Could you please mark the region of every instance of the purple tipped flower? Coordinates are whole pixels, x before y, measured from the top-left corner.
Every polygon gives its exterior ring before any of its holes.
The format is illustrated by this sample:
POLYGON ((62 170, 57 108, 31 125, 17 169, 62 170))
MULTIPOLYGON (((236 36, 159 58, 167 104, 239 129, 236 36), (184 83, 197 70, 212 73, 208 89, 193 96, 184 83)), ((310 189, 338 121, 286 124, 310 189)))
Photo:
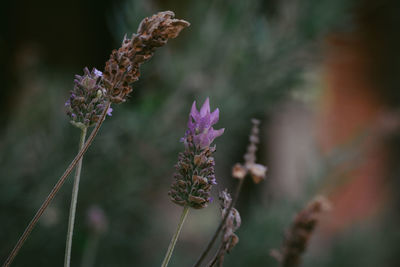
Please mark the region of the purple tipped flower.
POLYGON ((179 205, 185 206, 189 206, 196 209, 200 209, 206 207, 212 200, 210 194, 212 185, 216 184, 214 167, 215 163, 213 155, 216 149, 211 144, 215 138, 223 134, 225 129, 215 130, 212 126, 218 122, 219 116, 219 110, 215 109, 211 114, 210 110, 209 99, 207 98, 199 112, 196 107, 196 102, 193 103, 188 122, 188 129, 181 140, 185 145, 185 151, 179 154, 176 166, 175 180, 171 187, 169 194, 173 202, 179 205))
MULTIPOLYGON (((67 114, 70 118, 71 123, 75 126, 82 128, 93 126, 99 119, 106 105, 105 90, 102 84, 102 72, 94 68, 90 72, 88 68, 85 68, 83 76, 77 75, 75 76, 74 87, 71 91, 70 97, 65 104, 67 114)), ((112 109, 110 107, 107 111, 107 115, 111 116, 112 109)))
POLYGON ((207 98, 199 111, 197 109, 196 105, 196 101, 194 101, 189 115, 188 128, 188 134, 192 135, 194 144, 203 148, 211 145, 215 138, 221 136, 224 132, 224 128, 217 130, 215 130, 212 126, 218 122, 219 118, 219 110, 217 107, 211 114, 210 109, 209 98, 207 98))

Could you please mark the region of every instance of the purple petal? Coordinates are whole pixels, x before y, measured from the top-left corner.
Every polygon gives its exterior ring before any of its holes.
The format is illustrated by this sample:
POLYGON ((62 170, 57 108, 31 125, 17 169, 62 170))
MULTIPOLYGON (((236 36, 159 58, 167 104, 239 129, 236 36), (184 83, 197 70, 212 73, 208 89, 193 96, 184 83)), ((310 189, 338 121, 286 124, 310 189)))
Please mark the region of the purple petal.
POLYGON ((196 105, 196 101, 194 101, 192 105, 191 111, 190 113, 190 117, 191 115, 196 122, 200 117, 200 115, 198 111, 197 110, 196 105))
POLYGON ((197 127, 199 132, 201 133, 208 130, 211 126, 210 121, 210 116, 208 115, 209 116, 201 117, 199 121, 197 121, 197 127))
POLYGON ((195 145, 200 145, 201 141, 201 135, 194 135, 193 137, 193 141, 195 145))
POLYGON ((202 147, 206 147, 210 145, 213 140, 210 139, 211 135, 208 134, 210 133, 203 133, 199 135, 200 145, 202 147))
POLYGON ((210 124, 213 125, 217 123, 219 119, 219 109, 217 108, 211 113, 210 118, 210 124))
POLYGON ((95 68, 94 67, 93 72, 96 76, 102 76, 103 74, 103 73, 95 68))
POLYGON ((90 72, 88 68, 86 66, 84 69, 84 74, 86 75, 90 75, 90 72))
POLYGON ((113 110, 110 106, 107 111, 107 115, 110 116, 112 116, 112 112, 113 110))
POLYGON ((207 97, 202 106, 199 112, 196 106, 196 101, 193 102, 191 110, 189 115, 189 119, 187 124, 188 128, 187 134, 192 135, 194 144, 203 148, 211 145, 211 144, 215 138, 223 134, 224 129, 215 130, 211 126, 219 121, 219 109, 217 108, 210 114, 210 109, 209 98, 207 97))
POLYGON ((221 136, 224 132, 225 128, 222 128, 218 130, 216 130, 212 128, 211 127, 211 131, 215 132, 214 133, 214 138, 221 136))
POLYGON ((225 129, 224 128, 217 130, 216 130, 212 128, 211 128, 208 133, 207 136, 208 134, 208 139, 210 140, 210 144, 212 143, 214 139, 222 135, 223 134, 225 129))
POLYGON ((210 113, 209 97, 208 99, 208 96, 201 108, 200 112, 200 116, 203 117, 210 113))
POLYGON ((194 135, 195 133, 195 122, 194 124, 192 116, 189 116, 188 124, 187 125, 190 132, 190 133, 194 135))

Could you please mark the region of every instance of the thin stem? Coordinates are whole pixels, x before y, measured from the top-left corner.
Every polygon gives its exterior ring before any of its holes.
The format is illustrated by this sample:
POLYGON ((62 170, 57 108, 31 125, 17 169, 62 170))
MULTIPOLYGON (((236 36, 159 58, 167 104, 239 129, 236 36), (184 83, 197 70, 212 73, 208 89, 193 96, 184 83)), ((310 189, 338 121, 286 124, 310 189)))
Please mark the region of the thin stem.
MULTIPOLYGON (((70 265, 71 253, 73 234, 75 218, 77 201, 78 194, 79 188, 80 177, 81 173, 83 156, 82 156, 77 165, 75 174, 73 187, 71 200, 70 211, 69 215, 68 226, 66 242, 66 246, 64 263, 64 267, 69 267, 70 265)), ((81 133, 79 145, 79 151, 84 147, 87 130, 86 126, 81 129, 81 133)))
POLYGON ((224 244, 221 244, 213 258, 209 263, 207 266, 208 267, 212 267, 216 264, 218 257, 221 252, 223 245, 224 244))
POLYGON ((105 108, 100 118, 84 146, 75 157, 71 163, 57 182, 41 206, 38 210, 33 218, 28 225, 8 257, 4 263, 2 267, 7 267, 10 265, 34 227, 37 223, 43 213, 57 193, 73 169, 92 143, 100 128, 104 120, 111 103, 107 103, 105 108))
POLYGON ((161 266, 164 267, 166 267, 168 264, 171 257, 176 243, 181 230, 187 216, 189 210, 189 206, 185 206, 182 212, 178 226, 176 231, 170 242, 167 252, 161 266))
POLYGON ((195 264, 194 267, 199 267, 203 260, 204 260, 214 244, 226 221, 231 210, 235 205, 241 190, 244 181, 244 177, 243 179, 240 179, 233 198, 223 219, 219 225, 213 236, 209 242, 207 246, 195 264))

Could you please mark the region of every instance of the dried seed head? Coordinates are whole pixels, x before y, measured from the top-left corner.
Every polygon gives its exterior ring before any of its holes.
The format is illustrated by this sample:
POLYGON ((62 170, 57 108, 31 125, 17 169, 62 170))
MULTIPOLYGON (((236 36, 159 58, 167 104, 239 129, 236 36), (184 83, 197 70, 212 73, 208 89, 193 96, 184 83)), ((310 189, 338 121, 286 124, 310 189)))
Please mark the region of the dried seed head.
MULTIPOLYGON (((240 227, 241 223, 241 218, 239 212, 235 208, 231 208, 230 212, 223 226, 222 231, 222 238, 220 247, 216 256, 216 261, 218 266, 222 266, 224 259, 225 254, 230 252, 239 242, 239 237, 234 232, 240 227)), ((221 215, 223 219, 227 212, 232 201, 232 198, 226 189, 220 192, 219 196, 221 204, 221 215)))
POLYGON ((150 17, 143 19, 138 28, 137 33, 132 35, 131 39, 124 37, 121 47, 117 50, 113 50, 109 59, 106 64, 104 72, 104 85, 107 91, 107 95, 113 103, 120 103, 125 101, 132 90, 131 84, 139 79, 140 73, 140 65, 151 58, 156 48, 160 47, 166 44, 169 39, 177 37, 181 30, 189 26, 188 22, 183 20, 173 19, 174 13, 169 10, 164 12, 160 12, 150 17))
POLYGON ((318 196, 296 215, 292 224, 288 231, 282 247, 280 251, 275 250, 271 251, 271 255, 279 261, 280 261, 282 266, 287 267, 292 267, 299 266, 301 262, 301 257, 307 247, 310 238, 318 222, 320 213, 329 210, 331 207, 330 203, 324 196, 318 196))
POLYGON ((174 175, 175 180, 171 186, 171 190, 169 192, 171 199, 176 204, 184 206, 186 205, 196 209, 205 208, 211 200, 210 196, 211 186, 216 184, 214 168, 214 162, 211 155, 208 155, 209 149, 199 149, 192 145, 191 149, 187 149, 179 154, 178 162, 176 165, 176 172, 174 175), (205 158, 207 160, 195 163, 195 157, 205 158))
POLYGON ((249 171, 253 179, 254 183, 258 184, 260 182, 265 179, 267 170, 267 167, 263 165, 259 164, 253 164, 249 166, 249 171))
MULTIPOLYGON (((70 118, 72 124, 79 128, 92 126, 97 122, 106 106, 105 91, 101 83, 102 77, 102 73, 93 67, 91 73, 88 68, 84 68, 84 76, 75 75, 74 87, 71 91, 70 97, 65 104, 67 114, 70 118)), ((111 116, 111 107, 108 111, 108 115, 111 116)))
POLYGON ((244 179, 247 173, 247 169, 242 165, 239 163, 238 163, 234 165, 232 171, 232 176, 235 178, 240 179, 244 179))
POLYGON ((250 143, 248 147, 247 146, 247 151, 245 155, 244 154, 245 166, 248 168, 256 162, 256 156, 257 146, 259 142, 259 127, 260 121, 256 119, 251 119, 253 125, 249 139, 250 143))
MULTIPOLYGON (((230 242, 230 238, 239 227, 240 227, 241 223, 241 218, 239 213, 235 208, 231 208, 230 213, 228 216, 224 226, 223 227, 223 237, 222 241, 225 242, 230 242)), ((221 203, 221 214, 222 218, 224 218, 227 212, 232 201, 232 197, 231 196, 228 192, 226 188, 224 191, 221 191, 219 196, 221 203)))
POLYGON ((247 146, 247 151, 244 157, 245 162, 244 165, 238 163, 233 166, 232 173, 232 177, 239 179, 244 179, 247 174, 250 173, 254 183, 258 183, 265 179, 267 170, 267 167, 261 164, 256 164, 256 157, 257 145, 259 142, 259 127, 260 121, 256 119, 251 119, 253 125, 249 139, 250 142, 248 148, 247 146))

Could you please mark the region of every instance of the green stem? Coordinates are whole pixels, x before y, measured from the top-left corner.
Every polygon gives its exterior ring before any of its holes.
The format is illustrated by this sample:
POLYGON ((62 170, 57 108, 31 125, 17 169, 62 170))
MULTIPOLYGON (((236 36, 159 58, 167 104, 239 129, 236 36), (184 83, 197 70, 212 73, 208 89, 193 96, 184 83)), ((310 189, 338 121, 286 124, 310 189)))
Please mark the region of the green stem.
MULTIPOLYGON (((75 174, 73 187, 71 200, 70 211, 69 215, 68 226, 66 242, 66 246, 64 263, 64 267, 69 267, 70 265, 71 253, 73 234, 75 218, 77 201, 81 171, 82 167, 82 163, 83 157, 81 157, 77 165, 75 174)), ((81 133, 79 145, 79 151, 84 147, 87 130, 86 126, 81 128, 81 133)))
POLYGON ((105 119, 108 109, 112 103, 108 102, 102 114, 100 119, 91 133, 83 148, 78 153, 54 186, 53 188, 32 219, 19 239, 3 265, 3 267, 9 267, 33 229, 39 220, 45 210, 54 198, 57 193, 60 189, 69 175, 72 171, 80 159, 87 150, 92 143, 105 119))
POLYGON ((168 266, 169 261, 171 257, 176 243, 181 230, 187 216, 189 210, 189 206, 185 206, 182 212, 178 226, 176 231, 170 242, 167 253, 166 254, 161 266, 164 267, 168 266))

